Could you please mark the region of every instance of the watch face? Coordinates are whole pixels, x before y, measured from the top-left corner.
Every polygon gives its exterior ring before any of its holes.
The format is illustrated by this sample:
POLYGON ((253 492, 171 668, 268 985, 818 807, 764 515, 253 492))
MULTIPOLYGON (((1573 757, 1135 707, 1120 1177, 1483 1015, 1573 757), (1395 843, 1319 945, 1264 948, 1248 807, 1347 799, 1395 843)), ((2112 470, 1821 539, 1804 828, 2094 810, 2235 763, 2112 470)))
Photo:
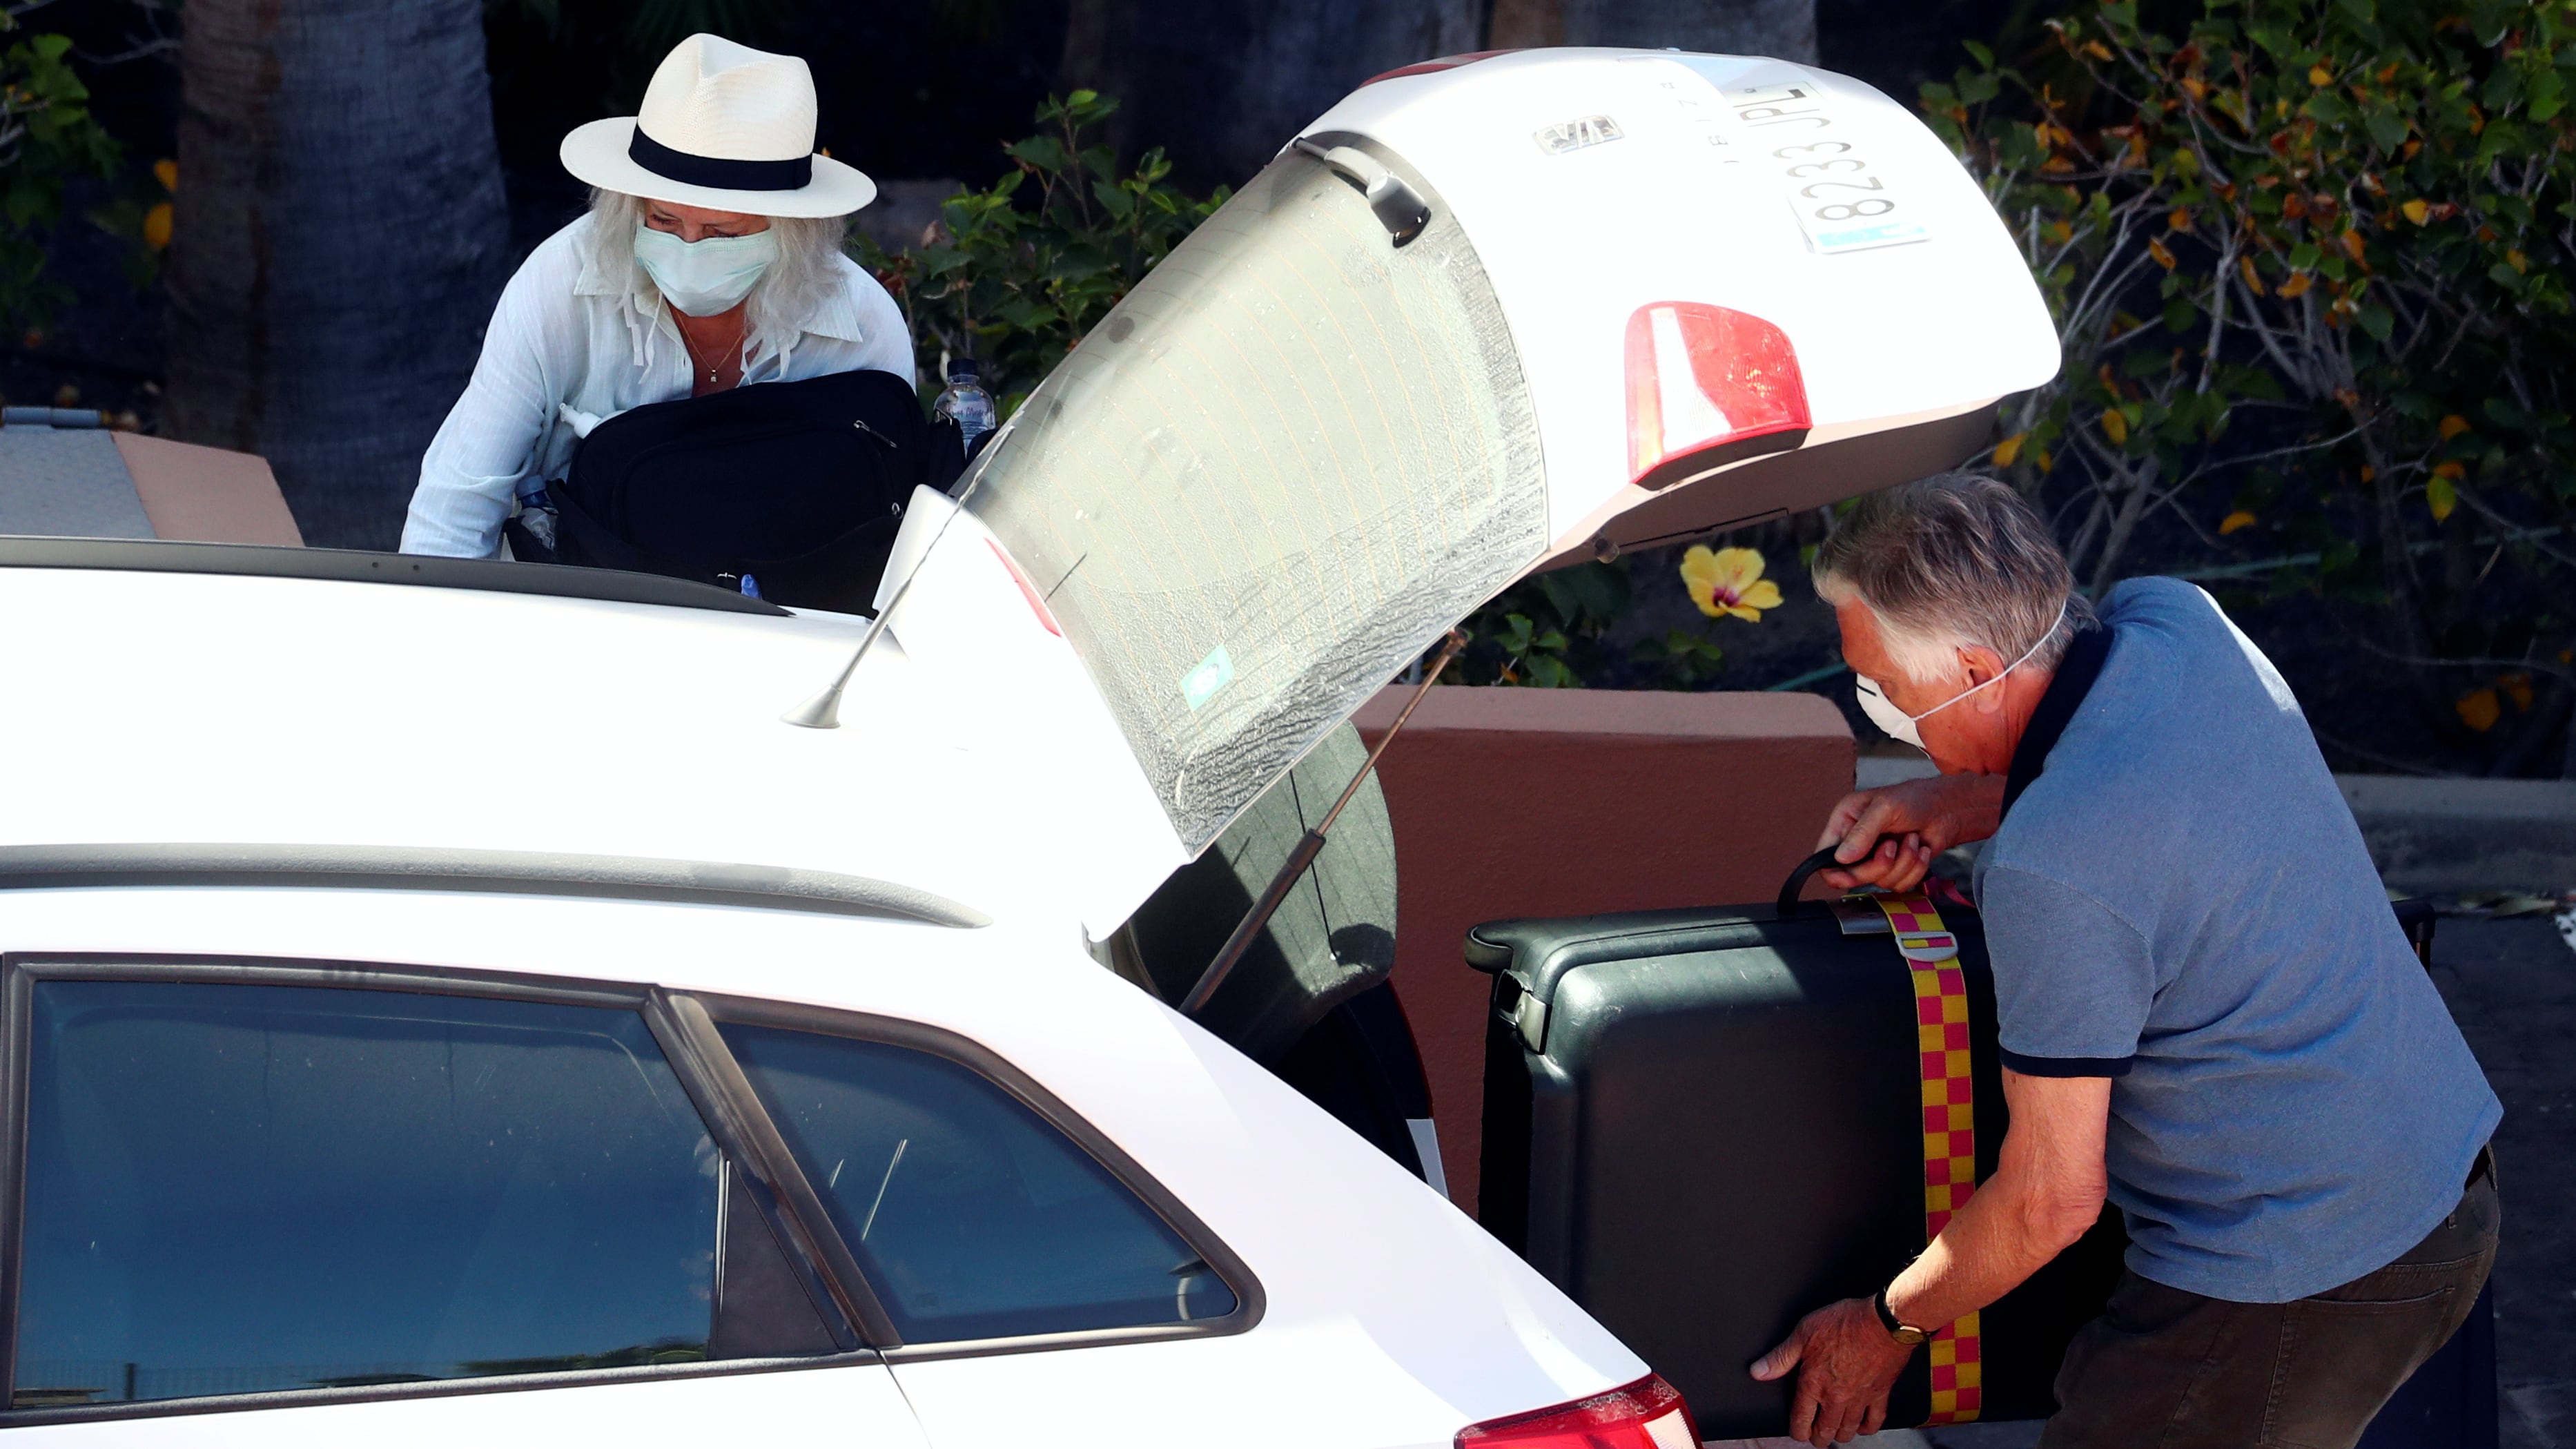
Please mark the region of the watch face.
POLYGON ((1926 1330, 1911 1326, 1901 1326, 1891 1333, 1897 1343, 1907 1346, 1919 1345, 1927 1340, 1930 1335, 1926 1330))

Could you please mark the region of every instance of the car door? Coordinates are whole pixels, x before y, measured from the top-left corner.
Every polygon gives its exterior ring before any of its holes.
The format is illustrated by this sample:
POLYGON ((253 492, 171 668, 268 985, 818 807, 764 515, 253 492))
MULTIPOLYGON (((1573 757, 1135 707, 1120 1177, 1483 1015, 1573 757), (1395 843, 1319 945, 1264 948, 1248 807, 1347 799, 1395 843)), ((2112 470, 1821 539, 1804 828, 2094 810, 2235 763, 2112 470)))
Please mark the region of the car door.
POLYGON ((36 1442, 342 1444, 613 1442, 681 1446, 810 1430, 854 1446, 921 1449, 922 1433, 879 1355, 861 1344, 852 1305, 815 1265, 812 1239, 746 1137, 742 1104, 725 1104, 659 997, 637 988, 334 964, 7 959, 8 1150, 1 1202, 14 1205, 1 1291, 9 1392, 0 1422, 36 1442))
MULTIPOLYGON (((901 1021, 709 998, 722 1038, 820 1198, 853 1267, 872 1284, 899 1345, 885 1355, 935 1449, 1005 1449, 1025 1443, 1038 1424, 1049 1444, 1185 1449, 1214 1442, 1274 1442, 1275 1427, 1241 1422, 1244 1411, 1308 1363, 1296 1346, 1246 1337, 1264 1313, 1263 1291, 1249 1269, 1189 1211, 1095 1129, 1006 1061, 962 1037, 901 1021)), ((1333 1393, 1338 1418, 1383 1430, 1375 1383, 1342 1382, 1333 1393)))

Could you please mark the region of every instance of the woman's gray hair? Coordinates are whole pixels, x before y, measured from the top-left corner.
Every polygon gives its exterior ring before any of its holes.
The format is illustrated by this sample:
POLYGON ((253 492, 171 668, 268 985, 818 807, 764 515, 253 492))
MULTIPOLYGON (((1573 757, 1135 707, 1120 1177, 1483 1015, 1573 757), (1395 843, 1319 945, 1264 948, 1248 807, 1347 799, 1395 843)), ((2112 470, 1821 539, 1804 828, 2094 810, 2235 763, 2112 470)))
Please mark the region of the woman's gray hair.
MULTIPOLYGON (((770 229, 777 234, 778 255, 747 299, 746 336, 755 347, 787 352, 830 296, 844 286, 837 269, 850 220, 849 216, 825 218, 770 217, 770 229)), ((594 226, 590 244, 601 271, 610 276, 626 276, 639 291, 653 286, 633 258, 634 231, 646 214, 646 198, 593 188, 590 205, 594 226)))
POLYGON ((2053 670, 2075 632, 2095 615, 2089 602, 2074 591, 2070 568, 2044 521, 2012 487, 1986 477, 1952 472, 1860 497, 1819 549, 1811 568, 1818 592, 1836 607, 1857 599, 1875 615, 1889 653, 1911 682, 1951 673, 1956 649, 1978 645, 1994 650, 2007 665, 2031 650, 2031 665, 2053 670))

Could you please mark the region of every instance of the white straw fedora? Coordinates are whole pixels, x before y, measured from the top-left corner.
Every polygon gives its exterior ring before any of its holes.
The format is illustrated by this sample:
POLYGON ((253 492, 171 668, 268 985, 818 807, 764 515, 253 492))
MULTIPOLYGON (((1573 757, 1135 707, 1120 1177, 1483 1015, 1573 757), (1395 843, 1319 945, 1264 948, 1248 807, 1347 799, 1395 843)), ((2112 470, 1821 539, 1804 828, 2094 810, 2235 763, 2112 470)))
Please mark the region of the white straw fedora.
POLYGON ((809 68, 801 58, 765 53, 712 35, 698 33, 681 42, 656 69, 636 117, 607 118, 578 127, 561 142, 560 159, 573 176, 601 189, 685 205, 776 217, 833 217, 855 212, 875 199, 876 184, 855 168, 814 152, 818 100, 809 68))

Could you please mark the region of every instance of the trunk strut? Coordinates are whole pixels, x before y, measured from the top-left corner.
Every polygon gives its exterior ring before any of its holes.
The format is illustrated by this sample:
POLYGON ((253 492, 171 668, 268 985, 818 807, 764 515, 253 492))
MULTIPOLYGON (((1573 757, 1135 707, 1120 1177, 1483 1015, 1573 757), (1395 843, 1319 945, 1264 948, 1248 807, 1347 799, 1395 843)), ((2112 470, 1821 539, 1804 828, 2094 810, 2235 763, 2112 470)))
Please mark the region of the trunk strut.
POLYGON ((1323 848, 1329 830, 1369 776, 1381 756, 1448 665, 1469 642, 1465 632, 1452 629, 1442 649, 1391 726, 1371 751, 1333 806, 1315 826, 1306 831, 1261 896, 1255 902, 1179 1005, 1177 1010, 1194 1018, 1201 1012, 1323 848))

